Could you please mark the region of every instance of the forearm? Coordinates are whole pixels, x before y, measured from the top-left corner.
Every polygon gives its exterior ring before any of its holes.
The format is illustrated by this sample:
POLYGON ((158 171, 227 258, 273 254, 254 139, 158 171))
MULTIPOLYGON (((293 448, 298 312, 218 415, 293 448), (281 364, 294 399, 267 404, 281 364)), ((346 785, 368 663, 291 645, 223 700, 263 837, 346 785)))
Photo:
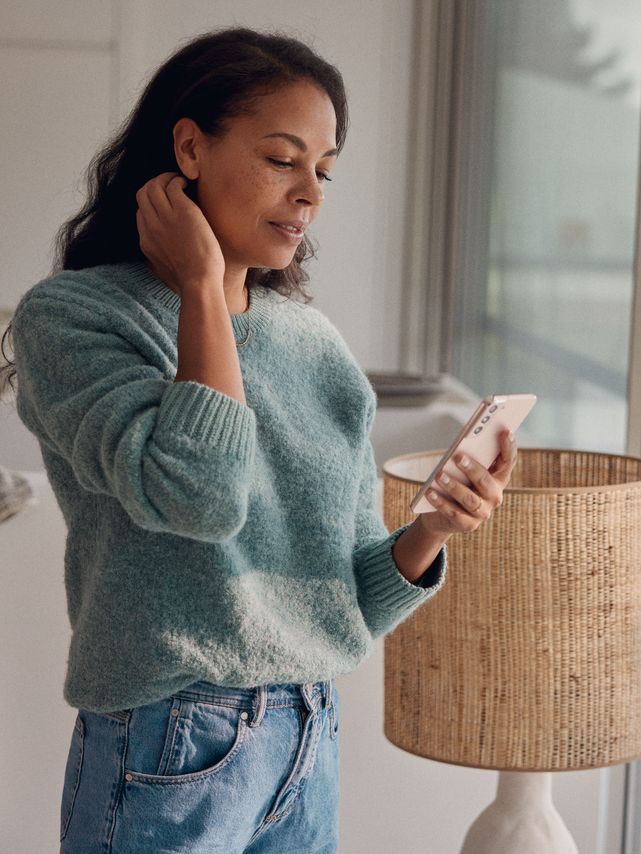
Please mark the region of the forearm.
POLYGON ((178 365, 174 382, 185 381, 195 381, 213 388, 246 404, 246 399, 233 328, 222 287, 182 292, 178 330, 178 365))
POLYGON ((409 582, 414 583, 422 576, 435 559, 449 536, 441 534, 436 534, 426 529, 422 521, 424 514, 420 514, 413 523, 395 542, 392 551, 393 558, 401 573, 409 582))

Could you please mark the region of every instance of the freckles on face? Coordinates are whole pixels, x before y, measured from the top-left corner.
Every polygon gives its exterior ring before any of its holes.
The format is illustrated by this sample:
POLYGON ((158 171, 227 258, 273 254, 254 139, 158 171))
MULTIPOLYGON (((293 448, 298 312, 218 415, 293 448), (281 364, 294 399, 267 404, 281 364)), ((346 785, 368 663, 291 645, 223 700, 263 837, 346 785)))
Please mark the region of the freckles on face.
POLYGON ((283 176, 271 173, 259 164, 232 157, 219 159, 210 181, 204 182, 199 196, 199 204, 220 245, 227 265, 245 267, 270 266, 286 266, 292 258, 281 255, 276 256, 260 245, 265 239, 266 223, 270 212, 281 207, 284 195, 283 176))
POLYGON ((319 189, 323 174, 331 170, 333 159, 326 153, 335 146, 335 114, 329 97, 312 84, 300 83, 260 99, 256 112, 232 119, 224 136, 207 141, 199 158, 198 202, 220 244, 227 262, 248 266, 284 267, 292 260, 296 245, 274 230, 273 221, 303 220, 309 224, 318 212, 322 196, 319 189), (299 141, 299 146, 282 139, 283 132, 299 141))
POLYGON ((247 192, 254 202, 258 203, 261 199, 267 201, 272 195, 276 200, 279 193, 283 193, 283 176, 269 172, 261 165, 253 163, 250 168, 246 171, 244 184, 247 192))
POLYGON ((263 213, 267 205, 277 203, 278 195, 281 191, 282 178, 278 175, 269 174, 261 165, 223 157, 218 160, 215 171, 209 182, 202 182, 202 198, 199 199, 203 212, 214 230, 224 224, 242 217, 245 222, 263 213))

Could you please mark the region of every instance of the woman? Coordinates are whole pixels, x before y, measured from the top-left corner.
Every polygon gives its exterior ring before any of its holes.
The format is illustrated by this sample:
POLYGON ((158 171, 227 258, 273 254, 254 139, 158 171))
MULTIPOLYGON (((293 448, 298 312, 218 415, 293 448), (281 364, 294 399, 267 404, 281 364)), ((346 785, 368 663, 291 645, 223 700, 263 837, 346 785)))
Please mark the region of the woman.
POLYGON ((450 481, 435 511, 389 534, 375 507, 376 470, 369 435, 377 404, 374 391, 335 327, 318 310, 287 298, 303 290, 308 228, 318 213, 348 126, 345 94, 340 73, 297 40, 237 28, 206 34, 185 45, 156 72, 118 136, 92 164, 89 202, 62 230, 55 272, 22 297, 12 323, 20 418, 39 440, 47 472, 68 526, 65 579, 72 636, 63 696, 78 712, 69 750, 61 808, 61 851, 161 852, 333 852, 337 850, 338 702, 333 678, 354 669, 368 656, 373 638, 388 632, 437 591, 445 577, 445 543, 452 532, 473 531, 499 505, 516 457, 515 442, 505 435, 500 459, 491 472, 466 460, 471 489, 450 481))

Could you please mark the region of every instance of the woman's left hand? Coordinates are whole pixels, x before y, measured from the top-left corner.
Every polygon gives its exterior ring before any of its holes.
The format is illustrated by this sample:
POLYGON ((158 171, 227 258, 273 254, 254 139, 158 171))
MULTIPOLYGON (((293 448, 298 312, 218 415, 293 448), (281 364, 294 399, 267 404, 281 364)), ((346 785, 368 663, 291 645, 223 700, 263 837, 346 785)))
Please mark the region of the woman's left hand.
POLYGON ((433 535, 447 537, 454 533, 468 533, 473 531, 490 518, 495 509, 501 505, 503 498, 503 492, 510 479, 517 458, 517 446, 509 431, 505 431, 500 437, 501 454, 489 470, 485 468, 475 461, 461 454, 455 455, 454 460, 461 472, 470 482, 471 486, 465 486, 458 481, 443 474, 435 482, 441 495, 432 490, 428 491, 427 498, 438 512, 424 513, 420 516, 424 529, 433 535))

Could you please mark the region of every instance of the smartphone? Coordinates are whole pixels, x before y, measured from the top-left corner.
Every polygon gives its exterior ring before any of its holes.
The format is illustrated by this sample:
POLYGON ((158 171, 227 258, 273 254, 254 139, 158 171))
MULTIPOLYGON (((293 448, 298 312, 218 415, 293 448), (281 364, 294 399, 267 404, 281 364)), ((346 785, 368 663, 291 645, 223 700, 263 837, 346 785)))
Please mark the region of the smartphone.
POLYGON ((507 429, 514 433, 533 407, 537 399, 534 394, 487 395, 482 401, 411 501, 410 507, 415 514, 431 512, 438 510, 429 501, 425 495, 430 488, 439 494, 443 494, 438 488, 432 485, 434 480, 444 471, 451 477, 468 486, 471 482, 451 459, 456 452, 464 453, 488 469, 495 462, 500 453, 500 433, 507 429))

